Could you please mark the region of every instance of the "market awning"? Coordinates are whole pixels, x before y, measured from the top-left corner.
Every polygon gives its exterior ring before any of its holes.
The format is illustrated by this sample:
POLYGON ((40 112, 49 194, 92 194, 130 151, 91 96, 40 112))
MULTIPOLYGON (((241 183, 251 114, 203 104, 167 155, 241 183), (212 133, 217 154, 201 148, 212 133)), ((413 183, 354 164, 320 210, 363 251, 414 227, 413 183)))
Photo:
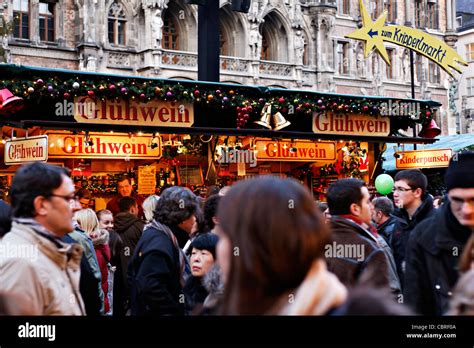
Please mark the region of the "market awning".
MULTIPOLYGON (((455 152, 468 147, 474 147, 474 134, 463 134, 461 135, 439 136, 437 142, 432 144, 421 145, 417 145, 417 151, 440 149, 452 149, 453 152, 455 152)), ((396 166, 394 154, 397 143, 387 143, 387 149, 382 156, 386 159, 383 163, 382 168, 387 171, 391 171, 396 170, 396 166)), ((404 148, 405 151, 413 151, 413 146, 409 145, 405 145, 404 148)), ((397 151, 401 151, 400 146, 397 151)))

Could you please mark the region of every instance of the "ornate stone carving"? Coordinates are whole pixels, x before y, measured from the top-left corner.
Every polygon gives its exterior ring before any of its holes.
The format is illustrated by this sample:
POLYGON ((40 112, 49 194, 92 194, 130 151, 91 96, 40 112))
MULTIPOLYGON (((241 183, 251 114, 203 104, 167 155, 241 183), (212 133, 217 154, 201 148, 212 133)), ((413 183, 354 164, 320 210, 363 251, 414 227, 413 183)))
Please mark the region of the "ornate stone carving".
POLYGON ((108 56, 108 66, 119 67, 124 67, 129 68, 131 65, 131 61, 130 56, 131 55, 122 53, 114 52, 110 52, 108 56))

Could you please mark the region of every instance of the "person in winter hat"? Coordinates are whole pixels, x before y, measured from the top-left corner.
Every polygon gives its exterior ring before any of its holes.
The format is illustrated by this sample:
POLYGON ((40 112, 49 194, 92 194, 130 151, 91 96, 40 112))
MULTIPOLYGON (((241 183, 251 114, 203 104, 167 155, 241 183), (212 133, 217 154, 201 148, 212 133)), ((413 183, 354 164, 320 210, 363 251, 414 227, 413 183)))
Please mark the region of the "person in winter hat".
POLYGON ((453 287, 457 282, 459 275, 458 265, 464 248, 473 232, 474 226, 474 152, 468 152, 454 155, 445 174, 445 182, 447 189, 447 202, 437 209, 434 216, 418 225, 412 233, 409 239, 406 254, 406 271, 404 295, 405 301, 417 312, 424 315, 444 315, 448 309, 453 287))

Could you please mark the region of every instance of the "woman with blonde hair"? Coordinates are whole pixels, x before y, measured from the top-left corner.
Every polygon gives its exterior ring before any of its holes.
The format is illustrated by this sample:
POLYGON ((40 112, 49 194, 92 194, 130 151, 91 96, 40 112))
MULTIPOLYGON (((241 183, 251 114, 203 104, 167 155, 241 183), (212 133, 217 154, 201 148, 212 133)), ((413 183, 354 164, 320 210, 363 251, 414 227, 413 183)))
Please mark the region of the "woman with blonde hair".
POLYGON ((156 195, 151 195, 145 199, 142 205, 143 210, 146 222, 149 223, 153 220, 153 215, 157 204, 160 197, 156 195))
POLYGON ((101 283, 104 294, 104 307, 106 315, 110 313, 109 290, 108 282, 109 275, 108 275, 111 256, 110 248, 108 244, 109 240, 109 232, 105 229, 100 229, 99 225, 99 221, 95 212, 91 209, 83 209, 75 212, 75 217, 82 230, 92 239, 100 270, 102 278, 102 282, 101 283))

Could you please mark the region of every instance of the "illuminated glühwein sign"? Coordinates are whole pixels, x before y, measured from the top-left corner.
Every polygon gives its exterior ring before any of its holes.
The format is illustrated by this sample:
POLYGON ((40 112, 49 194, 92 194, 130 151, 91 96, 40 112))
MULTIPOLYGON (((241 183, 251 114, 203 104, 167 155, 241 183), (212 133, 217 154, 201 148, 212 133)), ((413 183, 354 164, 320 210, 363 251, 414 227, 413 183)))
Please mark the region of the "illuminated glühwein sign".
POLYGON ((155 140, 157 146, 153 149, 149 146, 151 142, 151 136, 130 136, 127 134, 89 133, 89 145, 87 142, 84 135, 49 132, 49 154, 51 158, 68 158, 72 157, 104 159, 145 159, 150 158, 157 159, 161 157, 161 138, 156 136, 155 140))
POLYGON ((256 139, 255 142, 257 153, 257 159, 263 161, 306 161, 311 162, 329 160, 334 160, 336 157, 336 146, 334 142, 321 142, 300 140, 292 142, 287 140, 281 141, 274 141, 266 139, 256 139))

